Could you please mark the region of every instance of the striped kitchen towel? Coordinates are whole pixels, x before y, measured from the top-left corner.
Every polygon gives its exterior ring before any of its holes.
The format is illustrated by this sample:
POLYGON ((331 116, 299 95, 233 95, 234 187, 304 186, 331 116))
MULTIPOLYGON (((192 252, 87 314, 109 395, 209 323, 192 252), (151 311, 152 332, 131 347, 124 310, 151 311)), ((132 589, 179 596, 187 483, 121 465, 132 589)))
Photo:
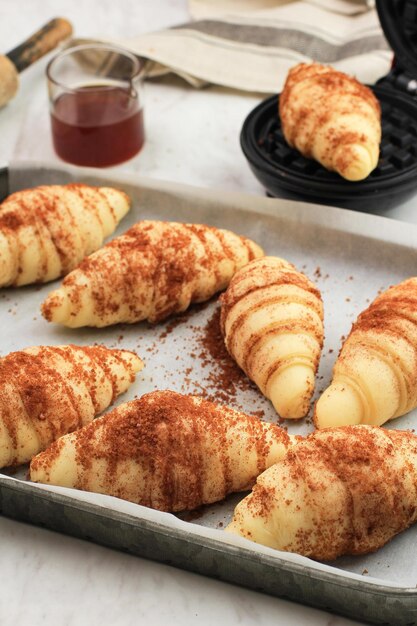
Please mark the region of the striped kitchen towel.
POLYGON ((168 72, 175 72, 196 87, 212 83, 252 92, 273 93, 280 90, 289 69, 299 62, 313 60, 329 64, 356 77, 363 82, 372 83, 389 71, 393 55, 382 33, 376 10, 365 0, 190 0, 190 12, 198 19, 164 31, 142 35, 134 39, 116 41, 147 60, 146 70, 147 76, 159 76, 168 72))

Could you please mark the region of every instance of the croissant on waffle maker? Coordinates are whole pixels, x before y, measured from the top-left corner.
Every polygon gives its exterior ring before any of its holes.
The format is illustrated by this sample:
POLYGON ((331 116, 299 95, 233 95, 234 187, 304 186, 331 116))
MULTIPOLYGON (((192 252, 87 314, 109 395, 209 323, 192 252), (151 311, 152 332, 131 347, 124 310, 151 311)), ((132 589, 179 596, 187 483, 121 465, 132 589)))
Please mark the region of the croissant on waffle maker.
POLYGON ((228 288, 221 298, 221 327, 228 351, 238 364, 257 385, 265 396, 270 399, 280 416, 286 418, 299 418, 305 416, 309 409, 323 341, 323 307, 320 293, 313 283, 290 263, 278 257, 264 257, 253 261, 238 271, 232 279, 228 288))
POLYGON ((316 431, 288 451, 284 458, 259 476, 253 491, 236 506, 233 519, 225 530, 261 544, 280 550, 294 552, 314 559, 328 561, 347 554, 356 555, 375 551, 417 520, 417 437, 410 432, 389 430, 367 425, 358 425, 316 431))
POLYGON ((143 395, 140 399, 123 404, 87 426, 58 440, 47 450, 33 459, 30 469, 30 477, 32 481, 69 487, 111 495, 163 511, 175 511, 188 510, 223 499, 230 493, 249 489, 262 471, 283 457, 296 438, 290 436, 281 428, 240 412, 199 398, 170 391, 157 391, 143 395))
POLYGON ((116 397, 128 389, 143 366, 141 359, 129 350, 109 349, 104 346, 85 346, 65 345, 61 346, 39 346, 11 353, 0 359, 0 468, 25 463, 59 437, 86 424, 111 404, 116 397))
POLYGON ((365 311, 361 313, 344 343, 334 367, 331 385, 323 393, 316 404, 314 419, 317 428, 363 423, 379 425, 406 413, 417 407, 417 278, 410 278, 390 288, 377 297, 365 311))
POLYGON ((96 250, 103 244, 103 240, 113 232, 130 207, 130 201, 126 194, 116 189, 105 187, 93 187, 82 184, 42 186, 13 193, 0 206, 0 286, 19 286, 34 283, 44 283, 66 274, 75 267, 87 255, 96 250))
POLYGON ((64 279, 61 287, 49 294, 42 307, 42 313, 48 321, 57 322, 70 327, 92 326, 101 327, 123 322, 132 323, 147 319, 151 322, 158 322, 172 314, 185 311, 192 302, 201 302, 209 299, 217 292, 225 289, 236 270, 252 259, 263 255, 262 249, 252 241, 229 231, 204 225, 145 220, 136 224, 121 236, 115 239, 86 259, 64 279))
POLYGON ((379 102, 370 89, 355 79, 330 67, 316 63, 301 63, 290 70, 279 100, 279 111, 284 137, 289 145, 296 148, 303 156, 314 159, 322 164, 326 169, 338 172, 341 176, 350 181, 357 181, 365 179, 377 165, 379 157, 379 146, 381 139, 381 114, 379 102))

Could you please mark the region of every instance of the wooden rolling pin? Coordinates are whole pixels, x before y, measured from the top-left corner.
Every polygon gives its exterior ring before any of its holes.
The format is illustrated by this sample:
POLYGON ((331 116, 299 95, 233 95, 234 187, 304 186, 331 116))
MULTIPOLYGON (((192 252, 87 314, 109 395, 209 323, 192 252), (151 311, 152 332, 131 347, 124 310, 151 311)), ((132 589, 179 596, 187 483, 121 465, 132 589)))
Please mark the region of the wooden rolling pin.
POLYGON ((60 18, 55 18, 49 22, 25 41, 5 55, 0 55, 0 107, 2 107, 10 100, 14 97, 17 92, 19 84, 19 73, 40 58, 52 50, 62 41, 69 37, 72 33, 72 25, 66 19, 60 18))

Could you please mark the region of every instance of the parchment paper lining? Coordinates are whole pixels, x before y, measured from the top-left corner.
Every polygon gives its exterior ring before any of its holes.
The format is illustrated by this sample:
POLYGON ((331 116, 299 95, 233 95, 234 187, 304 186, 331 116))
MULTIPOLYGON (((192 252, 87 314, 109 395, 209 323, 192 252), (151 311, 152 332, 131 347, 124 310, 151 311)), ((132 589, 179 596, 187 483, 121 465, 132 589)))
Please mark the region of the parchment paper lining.
MULTIPOLYGON (((132 197, 132 212, 122 221, 114 237, 142 218, 152 218, 205 223, 228 228, 252 238, 262 245, 267 253, 285 257, 306 273, 321 289, 325 307, 325 344, 317 382, 317 393, 327 386, 342 336, 348 333, 352 322, 360 311, 368 305, 379 291, 415 273, 417 226, 379 217, 316 205, 201 189, 126 175, 69 167, 30 162, 10 166, 10 191, 42 184, 74 181, 112 185, 123 189, 132 197)), ((122 325, 101 329, 70 330, 49 324, 40 316, 39 307, 46 295, 58 283, 4 291, 0 295, 0 316, 2 332, 1 354, 39 344, 77 343, 83 345, 95 342, 136 350, 145 362, 145 368, 129 392, 119 398, 118 404, 153 390, 169 388, 186 393, 198 393, 216 367, 214 363, 204 363, 197 353, 204 327, 217 305, 215 298, 208 306, 196 310, 161 339, 170 322, 152 328, 149 324, 122 325)), ((331 565, 324 565, 296 555, 277 552, 222 532, 242 494, 230 497, 226 502, 207 507, 188 521, 110 497, 54 487, 36 486, 41 490, 63 493, 73 498, 174 527, 184 526, 191 536, 211 536, 221 541, 243 546, 247 549, 315 567, 320 571, 330 571, 344 579, 361 579, 398 588, 415 587, 417 582, 417 563, 414 554, 417 526, 404 532, 375 554, 364 557, 341 558, 331 565)), ((230 405, 251 412, 263 411, 267 421, 276 421, 277 417, 270 405, 254 388, 238 394, 230 405)), ((305 434, 313 429, 309 418, 301 421, 285 423, 289 432, 305 434)), ((401 429, 412 429, 417 422, 417 410, 389 425, 401 429)), ((10 476, 10 480, 24 479, 24 471, 10 476)))

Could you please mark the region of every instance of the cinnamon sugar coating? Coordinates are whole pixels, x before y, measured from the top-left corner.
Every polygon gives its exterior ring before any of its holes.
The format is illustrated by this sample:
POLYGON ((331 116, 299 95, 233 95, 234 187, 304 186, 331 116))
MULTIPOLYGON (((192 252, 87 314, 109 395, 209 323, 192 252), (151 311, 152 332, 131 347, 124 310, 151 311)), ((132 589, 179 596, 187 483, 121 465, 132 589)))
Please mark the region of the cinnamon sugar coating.
POLYGON ((85 260, 65 278, 60 288, 49 294, 42 307, 42 312, 46 320, 61 323, 69 327, 92 326, 101 327, 122 322, 133 323, 146 319, 151 322, 158 322, 173 314, 185 311, 192 302, 201 302, 207 300, 217 292, 225 289, 236 270, 249 261, 263 254, 260 247, 248 239, 228 231, 204 225, 145 220, 138 223, 85 260))
POLYGON ((111 234, 130 207, 129 197, 123 192, 105 187, 98 188, 80 184, 42 186, 13 193, 0 206, 0 286, 18 286, 33 283, 44 283, 66 274, 74 268, 87 255, 98 249, 102 245, 104 238, 111 234))
POLYGON ((0 467, 25 463, 59 437, 86 424, 111 404, 117 396, 127 390, 135 378, 135 373, 142 369, 143 363, 135 353, 125 350, 112 350, 102 346, 86 346, 65 345, 61 346, 39 346, 11 353, 0 359, 0 467))
POLYGON ((283 133, 288 144, 298 149, 305 157, 317 160, 326 168, 337 172, 343 177, 352 181, 365 179, 378 163, 381 134, 381 113, 379 103, 371 90, 354 78, 327 66, 316 63, 301 63, 290 70, 279 103, 279 111, 283 133))
POLYGON ((232 279, 228 288, 221 298, 221 327, 227 349, 238 364, 257 385, 265 396, 271 400, 280 416, 286 418, 300 418, 307 414, 314 389, 314 384, 323 342, 323 307, 320 292, 310 280, 290 263, 277 257, 263 257, 248 264, 238 271, 232 279))
POLYGON ((293 442, 293 438, 276 425, 263 422, 256 418, 194 396, 187 396, 171 391, 157 391, 143 395, 140 399, 123 404, 80 430, 58 440, 50 448, 33 459, 30 469, 30 479, 36 482, 48 483, 111 495, 153 508, 166 511, 188 510, 223 499, 230 493, 250 488, 260 473, 283 456, 293 442))
POLYGON ((324 391, 315 408, 315 423, 318 428, 348 424, 364 423, 378 425, 407 413, 417 407, 417 278, 410 278, 390 288, 378 296, 365 311, 360 314, 344 343, 334 367, 331 385, 324 391))
POLYGON ((417 437, 408 432, 384 430, 378 427, 360 425, 316 431, 288 452, 285 458, 259 476, 252 493, 236 506, 233 520, 226 530, 279 550, 294 552, 319 560, 333 560, 342 555, 372 553, 417 520, 417 437))

